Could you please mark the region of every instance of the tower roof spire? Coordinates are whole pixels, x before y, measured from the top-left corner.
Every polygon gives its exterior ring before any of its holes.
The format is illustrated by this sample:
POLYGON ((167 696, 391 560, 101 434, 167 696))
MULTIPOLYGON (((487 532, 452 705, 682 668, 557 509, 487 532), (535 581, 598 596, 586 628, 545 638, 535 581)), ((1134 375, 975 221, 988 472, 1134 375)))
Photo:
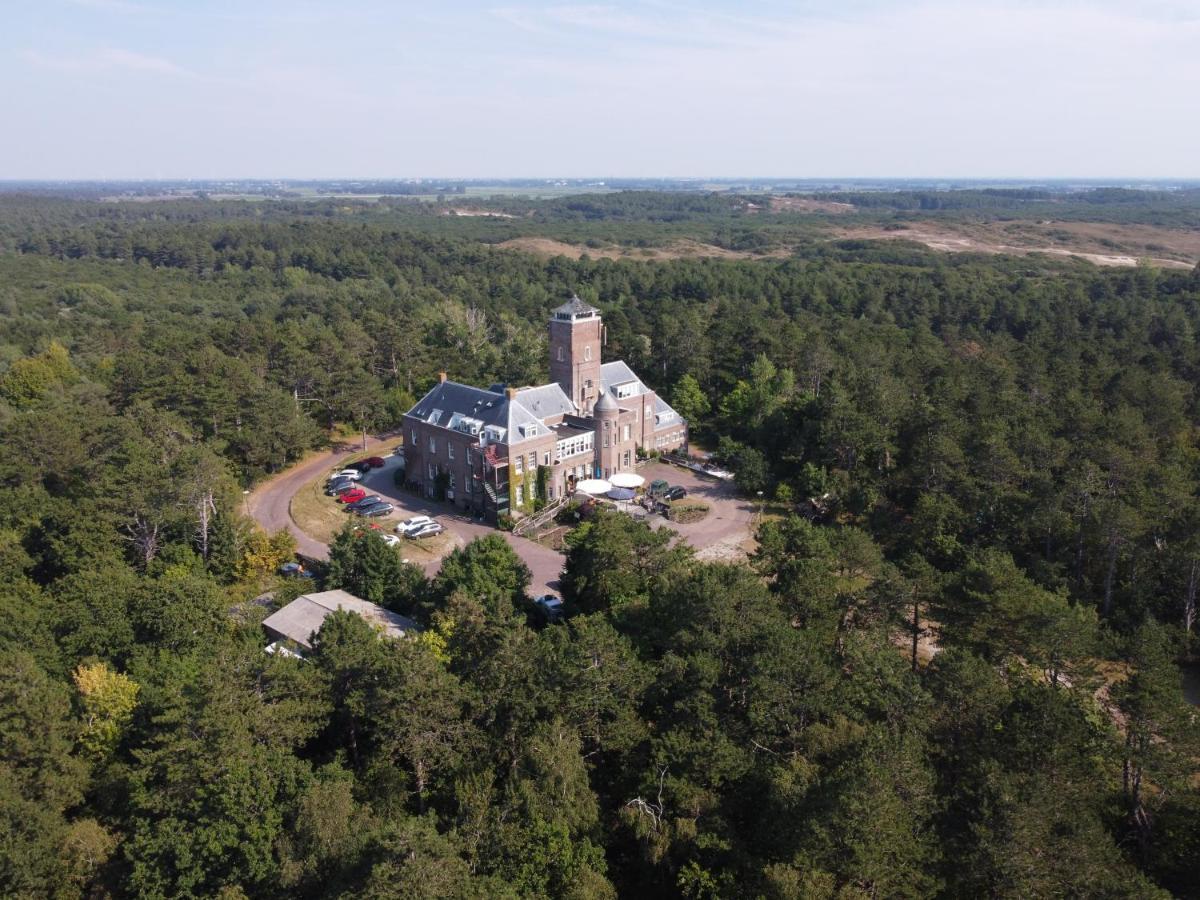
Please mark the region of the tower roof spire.
POLYGON ((592 318, 598 316, 600 311, 581 300, 575 293, 571 298, 565 303, 553 310, 553 319, 572 320, 592 318))

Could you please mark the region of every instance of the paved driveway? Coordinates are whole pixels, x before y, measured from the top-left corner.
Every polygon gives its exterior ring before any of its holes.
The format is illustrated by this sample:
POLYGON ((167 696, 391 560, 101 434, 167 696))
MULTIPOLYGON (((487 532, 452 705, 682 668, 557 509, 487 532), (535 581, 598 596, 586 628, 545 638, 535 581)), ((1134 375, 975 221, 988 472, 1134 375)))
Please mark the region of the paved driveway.
MULTIPOLYGON (((558 580, 565 562, 563 554, 529 540, 504 532, 464 514, 450 504, 441 504, 418 497, 396 487, 394 483, 394 471, 398 462, 392 457, 385 468, 371 471, 365 476, 362 482, 370 492, 378 494, 396 506, 398 519, 406 519, 419 514, 428 515, 435 518, 464 542, 492 534, 500 534, 530 569, 532 577, 530 591, 535 595, 551 592, 558 593, 558 580)), ((440 567, 440 560, 433 560, 425 565, 427 575, 434 576, 440 567)))
MULTIPOLYGON (((647 463, 637 470, 649 483, 660 478, 687 488, 690 495, 710 505, 710 511, 703 521, 690 524, 671 523, 656 514, 647 519, 655 527, 671 527, 696 549, 699 559, 731 559, 742 555, 742 547, 752 533, 758 510, 755 502, 739 497, 733 484, 701 476, 688 470, 663 463, 647 463)), ((532 541, 503 532, 463 514, 450 505, 431 502, 396 488, 392 477, 398 460, 389 454, 385 468, 371 471, 362 479, 365 487, 390 501, 398 508, 394 518, 404 519, 419 514, 435 517, 463 543, 488 534, 500 533, 529 568, 532 576, 530 589, 535 595, 559 590, 558 580, 565 561, 562 554, 532 541)), ((339 461, 363 454, 360 445, 314 455, 256 488, 246 499, 246 512, 270 532, 286 527, 296 536, 299 553, 317 559, 328 559, 328 546, 301 531, 289 514, 291 497, 308 483, 330 472, 339 461)), ((368 441, 367 450, 379 452, 396 443, 396 438, 373 438, 368 441)), ((434 576, 440 567, 440 558, 424 564, 426 575, 434 576)))
MULTIPOLYGON (((451 506, 425 501, 395 487, 392 477, 398 461, 394 456, 386 455, 387 465, 364 476, 363 485, 393 503, 397 508, 394 518, 403 519, 419 514, 434 516, 463 543, 488 534, 500 533, 530 569, 532 577, 530 589, 534 595, 558 591, 558 580, 565 561, 562 554, 528 540, 514 536, 462 515, 451 506)), ((358 445, 316 454, 260 485, 246 497, 245 511, 270 532, 286 528, 296 537, 298 550, 302 555, 321 560, 328 559, 328 546, 304 533, 290 516, 290 503, 293 495, 308 483, 329 473, 340 461, 363 455, 362 446, 358 445)), ((396 438, 373 438, 368 440, 367 450, 377 452, 396 443, 396 438)), ((432 577, 440 569, 441 559, 434 559, 424 565, 426 575, 432 577)))
POLYGON ((655 527, 670 527, 697 550, 698 559, 729 559, 744 555, 741 548, 752 535, 759 513, 757 501, 741 498, 733 483, 699 475, 691 470, 659 462, 648 462, 637 469, 638 474, 646 478, 647 485, 658 479, 666 480, 672 485, 681 485, 688 490, 688 496, 708 504, 711 510, 703 520, 690 524, 672 523, 658 515, 650 515, 647 520, 655 527))

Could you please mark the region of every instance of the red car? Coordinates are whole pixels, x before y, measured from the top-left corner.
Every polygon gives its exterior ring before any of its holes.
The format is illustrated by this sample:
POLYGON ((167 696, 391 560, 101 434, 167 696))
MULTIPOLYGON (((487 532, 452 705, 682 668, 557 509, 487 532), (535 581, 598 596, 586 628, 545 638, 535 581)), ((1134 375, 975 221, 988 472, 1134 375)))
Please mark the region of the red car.
POLYGON ((382 468, 385 464, 385 460, 380 457, 374 456, 363 460, 372 468, 382 468))
POLYGON ((340 503, 347 504, 352 503, 362 499, 366 496, 366 490, 356 487, 344 493, 337 498, 340 503))

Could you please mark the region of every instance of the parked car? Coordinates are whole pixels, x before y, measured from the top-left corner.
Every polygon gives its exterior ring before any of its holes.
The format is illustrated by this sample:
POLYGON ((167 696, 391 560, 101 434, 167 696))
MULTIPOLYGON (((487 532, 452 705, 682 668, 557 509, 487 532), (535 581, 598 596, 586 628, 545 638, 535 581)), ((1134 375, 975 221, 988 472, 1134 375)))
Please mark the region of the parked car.
POLYGON ((331 496, 339 497, 344 494, 359 488, 352 482, 347 481, 333 485, 327 489, 326 493, 331 496))
POLYGON ((350 504, 358 502, 367 496, 366 492, 360 487, 355 486, 346 492, 337 497, 337 501, 346 504, 350 504))
POLYGON ((444 532, 445 528, 441 525, 435 522, 431 522, 416 529, 405 533, 406 537, 416 540, 438 535, 444 532))
POLYGON ((394 505, 385 502, 378 503, 355 510, 359 516, 374 517, 388 515, 394 511, 394 505))
POLYGON ((401 542, 401 538, 394 534, 384 534, 380 536, 386 544, 393 547, 398 546, 401 542))
POLYGON ((363 474, 354 468, 347 468, 335 473, 334 478, 340 478, 344 477, 356 481, 360 480, 363 474))
POLYGON ((367 464, 371 468, 381 468, 385 465, 385 461, 382 457, 374 456, 361 461, 367 464))
POLYGON ((361 460, 348 464, 347 469, 353 469, 361 474, 364 474, 372 468, 366 460, 361 460))
POLYGON ((687 490, 682 486, 672 486, 663 495, 664 499, 672 501, 680 499, 687 496, 687 490))
POLYGON ((666 480, 660 479, 654 481, 650 484, 649 491, 650 496, 656 496, 666 492, 670 486, 666 480))
POLYGON ((563 602, 561 598, 552 594, 546 594, 534 599, 535 606, 545 618, 547 622, 551 623, 561 621, 563 616, 563 602))
POLYGON ((349 505, 350 510, 355 510, 380 503, 387 502, 380 495, 364 495, 364 496, 349 505))
POLYGON ((403 535, 407 535, 411 531, 413 531, 431 524, 436 524, 433 518, 426 516, 417 516, 401 522, 395 528, 396 532, 403 535))
POLYGON ((295 577, 311 579, 315 576, 310 572, 299 562, 292 561, 282 564, 279 570, 282 575, 290 577, 295 577))

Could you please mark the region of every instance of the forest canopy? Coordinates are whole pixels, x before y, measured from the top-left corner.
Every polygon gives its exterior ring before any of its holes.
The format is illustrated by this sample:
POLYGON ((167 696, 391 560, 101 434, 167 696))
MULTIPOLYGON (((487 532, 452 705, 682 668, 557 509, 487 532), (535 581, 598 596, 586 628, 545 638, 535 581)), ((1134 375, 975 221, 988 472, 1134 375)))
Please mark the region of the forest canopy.
MULTIPOLYGON (((808 219, 758 217, 737 197, 636 192, 509 203, 511 219, 465 220, 419 204, 296 200, 111 202, 33 195, 0 197, 0 894, 24 897, 885 897, 1200 896, 1199 723, 1180 686, 1192 669, 1200 558, 1200 270, 1104 269, 1066 260, 939 254, 911 244, 812 241, 808 219), (350 430, 390 431, 441 370, 466 383, 545 381, 545 315, 573 291, 603 312, 610 358, 623 358, 688 418, 693 444, 735 470, 739 487, 769 506, 746 560, 707 562, 659 532, 617 514, 599 515, 570 533, 563 580, 566 622, 545 626, 528 603, 529 572, 499 535, 455 549, 432 579, 373 537, 339 536, 321 578, 416 619, 422 639, 391 642, 348 612, 328 618, 307 661, 263 654, 262 617, 304 587, 275 573, 295 548, 245 518, 241 492, 350 430), (544 259, 494 246, 515 234, 656 241, 670 235, 769 243, 790 228, 790 251, 756 258, 544 259)), ((1171 220, 1189 214, 1185 198, 1113 192, 1069 203, 1171 220)), ((983 191, 939 196, 940 210, 1054 201, 983 191)), ((895 193, 890 209, 929 208, 927 197, 895 193)))

